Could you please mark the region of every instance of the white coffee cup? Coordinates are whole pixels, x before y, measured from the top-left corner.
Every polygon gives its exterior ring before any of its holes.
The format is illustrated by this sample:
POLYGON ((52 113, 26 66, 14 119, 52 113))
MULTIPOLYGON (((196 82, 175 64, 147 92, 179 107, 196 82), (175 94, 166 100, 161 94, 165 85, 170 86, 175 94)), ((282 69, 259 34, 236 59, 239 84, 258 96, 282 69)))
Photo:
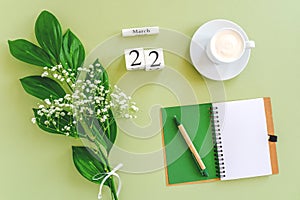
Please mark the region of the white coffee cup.
POLYGON ((231 28, 223 28, 216 31, 216 32, 212 37, 209 42, 206 49, 207 56, 208 56, 210 60, 217 64, 226 64, 234 62, 240 59, 243 55, 246 49, 253 48, 255 47, 255 42, 253 41, 244 39, 244 38, 238 30, 231 28))

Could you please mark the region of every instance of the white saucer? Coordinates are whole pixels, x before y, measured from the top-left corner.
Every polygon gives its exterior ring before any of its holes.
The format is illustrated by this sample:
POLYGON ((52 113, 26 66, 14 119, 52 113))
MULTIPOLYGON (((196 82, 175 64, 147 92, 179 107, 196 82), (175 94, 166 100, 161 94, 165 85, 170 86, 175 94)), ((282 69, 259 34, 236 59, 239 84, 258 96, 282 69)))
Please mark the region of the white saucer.
POLYGON ((239 30, 244 39, 249 40, 244 30, 239 26, 233 22, 227 20, 219 19, 217 20, 213 20, 206 23, 201 26, 195 33, 192 38, 190 46, 190 56, 193 64, 197 71, 201 74, 207 78, 214 80, 222 81, 223 80, 227 80, 233 78, 242 72, 246 66, 248 62, 250 57, 251 49, 246 49, 244 55, 238 60, 232 63, 228 64, 215 64, 208 58, 205 50, 208 43, 210 39, 216 31, 220 29, 225 27, 232 28, 239 30))

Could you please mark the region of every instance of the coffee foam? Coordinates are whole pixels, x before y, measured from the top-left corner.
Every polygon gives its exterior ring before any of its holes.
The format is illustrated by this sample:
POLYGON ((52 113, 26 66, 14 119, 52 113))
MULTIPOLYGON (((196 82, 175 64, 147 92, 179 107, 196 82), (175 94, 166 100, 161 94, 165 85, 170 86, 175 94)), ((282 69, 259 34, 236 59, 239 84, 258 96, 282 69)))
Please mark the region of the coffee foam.
POLYGON ((215 56, 220 60, 229 62, 240 58, 244 50, 244 43, 243 39, 240 34, 233 30, 229 29, 224 29, 226 30, 219 31, 214 37, 211 48, 215 56))

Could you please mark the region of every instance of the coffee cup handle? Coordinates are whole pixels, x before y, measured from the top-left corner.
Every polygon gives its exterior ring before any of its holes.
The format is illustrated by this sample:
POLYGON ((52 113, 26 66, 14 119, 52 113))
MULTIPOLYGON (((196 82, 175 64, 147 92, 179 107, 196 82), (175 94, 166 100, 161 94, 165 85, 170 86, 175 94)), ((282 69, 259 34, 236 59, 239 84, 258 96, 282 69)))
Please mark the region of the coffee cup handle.
POLYGON ((251 40, 245 42, 246 46, 247 49, 252 48, 256 47, 255 46, 255 42, 251 40))

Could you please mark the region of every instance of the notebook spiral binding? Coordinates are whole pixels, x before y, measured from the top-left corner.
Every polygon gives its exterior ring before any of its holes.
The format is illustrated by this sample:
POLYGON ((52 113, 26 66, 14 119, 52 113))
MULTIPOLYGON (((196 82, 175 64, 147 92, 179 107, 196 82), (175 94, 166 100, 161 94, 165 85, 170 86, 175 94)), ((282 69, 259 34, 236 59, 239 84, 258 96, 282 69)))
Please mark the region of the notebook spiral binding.
POLYGON ((224 178, 225 176, 225 167, 223 151, 222 146, 222 141, 220 128, 220 124, 218 107, 211 107, 210 110, 211 128, 212 132, 212 136, 214 144, 215 162, 216 170, 217 174, 220 178, 224 178))

